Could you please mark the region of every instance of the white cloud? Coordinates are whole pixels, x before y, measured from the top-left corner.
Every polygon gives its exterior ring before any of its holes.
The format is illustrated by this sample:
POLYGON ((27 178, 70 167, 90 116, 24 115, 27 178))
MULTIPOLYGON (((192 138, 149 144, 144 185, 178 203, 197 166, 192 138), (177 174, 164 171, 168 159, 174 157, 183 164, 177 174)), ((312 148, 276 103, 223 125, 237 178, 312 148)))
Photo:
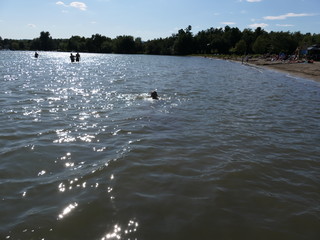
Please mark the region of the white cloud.
POLYGON ((36 25, 34 24, 27 24, 28 27, 32 28, 36 28, 36 25))
POLYGON ((60 1, 56 2, 56 5, 61 5, 67 7, 67 6, 64 2, 60 1))
POLYGON ((81 2, 71 2, 70 5, 72 7, 79 9, 83 11, 86 11, 87 7, 85 3, 81 2))
POLYGON ((221 22, 221 24, 226 25, 235 25, 237 23, 233 22, 221 22))
POLYGON ((292 27, 295 25, 289 24, 276 24, 276 26, 285 27, 292 27))
POLYGON ((256 23, 248 25, 249 27, 254 28, 258 28, 259 27, 264 28, 270 26, 268 24, 262 23, 256 23))
POLYGON ((80 10, 85 11, 87 10, 87 5, 85 3, 81 2, 72 2, 69 4, 65 4, 64 2, 60 1, 56 2, 56 5, 58 5, 66 7, 71 7, 76 8, 80 10))
POLYGON ((314 16, 314 14, 304 13, 298 13, 300 14, 294 13, 287 13, 287 14, 276 16, 270 16, 262 17, 266 20, 284 20, 291 17, 299 17, 314 16))

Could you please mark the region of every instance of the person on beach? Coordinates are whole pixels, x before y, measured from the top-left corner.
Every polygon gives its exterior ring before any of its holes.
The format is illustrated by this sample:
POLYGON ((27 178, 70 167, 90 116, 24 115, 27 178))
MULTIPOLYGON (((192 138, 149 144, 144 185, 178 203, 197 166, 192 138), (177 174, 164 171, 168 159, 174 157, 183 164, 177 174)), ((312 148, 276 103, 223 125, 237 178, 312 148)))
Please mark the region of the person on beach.
POLYGON ((70 57, 70 59, 72 63, 75 61, 75 57, 71 52, 70 57))
POLYGON ((78 52, 76 55, 76 62, 79 62, 80 60, 80 54, 78 52))
POLYGON ((154 99, 158 100, 158 95, 156 91, 152 91, 151 94, 151 98, 154 99))

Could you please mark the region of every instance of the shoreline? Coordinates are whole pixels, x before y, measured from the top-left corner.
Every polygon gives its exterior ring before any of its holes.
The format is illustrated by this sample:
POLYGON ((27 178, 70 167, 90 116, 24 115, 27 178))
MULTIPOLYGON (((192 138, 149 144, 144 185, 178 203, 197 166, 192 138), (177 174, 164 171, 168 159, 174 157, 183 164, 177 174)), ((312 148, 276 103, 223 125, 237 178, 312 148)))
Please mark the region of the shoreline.
POLYGON ((233 61, 241 64, 254 66, 276 71, 289 74, 290 76, 308 79, 313 81, 320 82, 320 62, 306 63, 308 62, 292 62, 287 60, 283 61, 278 60, 276 61, 272 61, 267 59, 257 58, 252 58, 247 61, 249 62, 242 62, 242 57, 235 57, 223 58, 212 56, 205 56, 203 57, 224 60, 233 61))
POLYGON ((304 78, 307 79, 315 81, 320 82, 320 62, 309 63, 305 62, 283 62, 279 61, 273 62, 258 59, 255 63, 254 60, 249 62, 248 64, 261 67, 268 69, 274 70, 279 72, 286 73, 294 77, 304 78))

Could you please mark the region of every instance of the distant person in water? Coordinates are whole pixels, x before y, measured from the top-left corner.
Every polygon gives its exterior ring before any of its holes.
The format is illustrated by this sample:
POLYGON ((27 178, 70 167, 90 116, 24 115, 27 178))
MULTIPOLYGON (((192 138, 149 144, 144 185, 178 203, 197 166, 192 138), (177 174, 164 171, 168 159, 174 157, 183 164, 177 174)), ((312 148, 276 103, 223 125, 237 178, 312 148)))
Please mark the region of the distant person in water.
POLYGON ((79 62, 80 60, 80 54, 78 52, 76 55, 76 62, 79 62))
POLYGON ((38 58, 39 55, 36 51, 34 57, 37 58, 38 58))
POLYGON ((158 101, 158 95, 156 91, 152 91, 151 94, 151 98, 153 99, 157 99, 158 101))
POLYGON ((71 62, 74 62, 75 61, 75 57, 71 52, 70 57, 71 62))

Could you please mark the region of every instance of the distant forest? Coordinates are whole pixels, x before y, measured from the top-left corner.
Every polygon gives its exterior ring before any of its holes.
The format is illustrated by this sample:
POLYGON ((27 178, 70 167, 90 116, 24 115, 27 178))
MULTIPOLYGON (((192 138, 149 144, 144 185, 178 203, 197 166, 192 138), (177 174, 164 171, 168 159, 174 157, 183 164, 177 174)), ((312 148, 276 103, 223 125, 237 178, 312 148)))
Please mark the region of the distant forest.
POLYGON ((295 52, 297 48, 304 49, 315 44, 320 44, 320 34, 313 34, 309 33, 303 34, 299 32, 268 32, 259 27, 254 30, 250 29, 245 29, 241 31, 236 27, 227 26, 224 28, 212 28, 198 32, 195 36, 192 32, 192 27, 189 26, 185 29, 181 29, 170 37, 144 41, 140 38, 136 38, 127 35, 119 36, 113 39, 99 34, 92 35, 91 38, 87 38, 78 36, 73 36, 69 39, 53 39, 48 32, 41 32, 39 37, 32 40, 24 40, 2 39, 0 36, 0 49, 43 51, 83 52, 100 53, 139 54, 170 55, 212 54, 236 54, 240 55, 245 54, 278 54, 282 52, 287 54, 291 54, 295 52))

